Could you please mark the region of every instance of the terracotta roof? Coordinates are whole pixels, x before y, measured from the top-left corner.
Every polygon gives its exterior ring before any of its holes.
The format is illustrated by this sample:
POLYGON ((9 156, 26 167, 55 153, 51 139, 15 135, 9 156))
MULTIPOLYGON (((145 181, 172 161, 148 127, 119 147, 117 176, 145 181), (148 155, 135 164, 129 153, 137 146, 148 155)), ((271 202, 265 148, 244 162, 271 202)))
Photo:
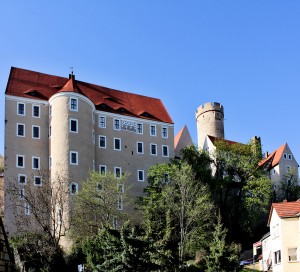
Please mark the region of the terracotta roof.
POLYGON ((72 75, 68 78, 56 76, 28 70, 14 67, 12 67, 10 73, 5 94, 19 97, 30 98, 45 100, 49 100, 50 97, 59 92, 66 92, 66 91, 79 93, 90 99, 94 104, 97 110, 106 111, 140 118, 154 120, 173 124, 172 120, 160 99, 148 97, 136 94, 130 93, 76 80, 72 75))
POLYGON ((274 151, 265 158, 261 160, 258 164, 259 168, 261 166, 266 168, 269 170, 276 166, 279 162, 282 156, 287 145, 286 143, 285 143, 276 150, 274 151))
POLYGON ((270 223, 271 218, 272 214, 274 208, 280 218, 293 217, 299 216, 300 210, 300 200, 296 200, 298 201, 293 201, 291 202, 285 201, 278 203, 272 203, 268 221, 268 226, 270 223))
POLYGON ((229 144, 229 145, 238 144, 242 144, 234 141, 228 140, 227 140, 220 138, 215 137, 213 136, 207 135, 209 139, 210 139, 213 144, 217 141, 223 141, 229 144))

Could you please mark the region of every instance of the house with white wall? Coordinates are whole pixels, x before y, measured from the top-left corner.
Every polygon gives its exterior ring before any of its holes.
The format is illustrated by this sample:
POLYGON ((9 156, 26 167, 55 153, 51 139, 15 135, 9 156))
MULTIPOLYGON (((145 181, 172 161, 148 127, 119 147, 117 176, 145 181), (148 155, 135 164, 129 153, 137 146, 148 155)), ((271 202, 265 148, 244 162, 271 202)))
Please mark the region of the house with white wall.
POLYGON ((285 201, 278 203, 273 203, 271 207, 268 221, 268 225, 270 229, 270 236, 266 238, 267 249, 262 243, 263 249, 263 259, 267 260, 270 256, 272 269, 273 272, 296 272, 300 271, 300 201, 289 202, 285 201))

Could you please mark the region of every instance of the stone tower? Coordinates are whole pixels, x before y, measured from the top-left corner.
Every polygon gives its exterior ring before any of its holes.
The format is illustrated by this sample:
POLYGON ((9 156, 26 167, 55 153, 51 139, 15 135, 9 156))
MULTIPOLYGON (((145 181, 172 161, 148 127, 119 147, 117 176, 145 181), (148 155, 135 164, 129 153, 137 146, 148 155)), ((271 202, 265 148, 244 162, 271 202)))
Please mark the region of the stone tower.
POLYGON ((220 103, 216 102, 209 102, 202 105, 197 108, 196 113, 197 130, 198 142, 198 149, 202 149, 204 145, 206 136, 208 135, 224 139, 224 107, 220 103))

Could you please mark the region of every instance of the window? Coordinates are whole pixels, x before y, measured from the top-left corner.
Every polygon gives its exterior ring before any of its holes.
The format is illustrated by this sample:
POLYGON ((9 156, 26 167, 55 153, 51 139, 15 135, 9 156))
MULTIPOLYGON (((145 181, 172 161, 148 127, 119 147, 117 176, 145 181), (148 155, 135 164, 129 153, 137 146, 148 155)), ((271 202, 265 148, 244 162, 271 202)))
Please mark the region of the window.
POLYGON ((32 126, 32 137, 36 139, 39 139, 40 137, 40 127, 38 126, 32 126))
POLYGON ((287 159, 287 154, 285 152, 283 155, 284 159, 287 159))
POLYGON ((144 153, 143 146, 143 142, 137 142, 137 153, 142 154, 144 153))
POLYGON ((156 136, 156 126, 155 125, 151 125, 150 128, 150 135, 152 136, 156 136))
POLYGON ((275 238, 279 236, 279 224, 275 224, 277 225, 273 226, 273 238, 275 238))
POLYGON ((137 133, 139 134, 143 134, 143 124, 141 123, 137 123, 137 133))
POLYGON ((19 174, 18 176, 18 180, 19 184, 25 185, 27 181, 26 176, 27 175, 19 174))
POLYGON ((58 224, 61 225, 62 223, 62 210, 60 207, 58 210, 58 224))
POLYGON ((69 131, 72 132, 77 133, 78 131, 78 120, 76 119, 70 119, 69 122, 69 131))
POLYGON ((142 181, 143 183, 144 179, 144 170, 138 170, 138 181, 142 181))
POLYGON ((78 99, 76 98, 70 98, 70 110, 73 111, 78 111, 78 99))
POLYGON ((124 193, 124 184, 118 184, 117 187, 118 192, 120 193, 124 193))
POLYGON ((106 136, 104 136, 100 135, 99 138, 99 147, 102 148, 106 148, 106 136))
POLYGON ((292 171, 291 170, 291 166, 287 165, 286 168, 286 172, 290 174, 292 171))
POLYGON ((116 130, 120 130, 120 120, 118 119, 114 119, 114 129, 116 130))
POLYGON ((70 151, 70 164, 73 165, 78 165, 78 152, 72 151, 70 151))
POLYGON ((114 138, 114 150, 116 150, 120 151, 121 149, 121 139, 119 138, 114 138))
POLYGON ((99 171, 101 175, 106 175, 106 165, 99 165, 99 171))
POLYGON ((112 225, 113 229, 116 229, 118 226, 118 221, 116 217, 114 217, 113 220, 112 225))
POLYGON ((274 253, 274 263, 277 264, 281 262, 281 251, 279 250, 275 252, 274 253))
POLYGON ((169 155, 169 153, 168 146, 163 145, 162 148, 162 154, 164 157, 168 157, 169 155))
POLYGON ((70 193, 71 195, 75 195, 78 191, 78 184, 74 182, 71 182, 70 187, 70 193))
POLYGON ((38 157, 32 157, 32 169, 39 170, 40 168, 40 158, 38 157))
POLYGON ((288 159, 291 160, 292 160, 292 155, 290 154, 288 154, 288 159))
POLYGON ((157 145, 155 144, 150 144, 150 154, 153 155, 157 155, 157 145))
POLYGON ((25 156, 23 155, 16 155, 16 167, 20 168, 24 168, 25 166, 25 156))
POLYGON ((99 127, 102 128, 106 128, 106 117, 103 116, 99 116, 99 127))
POLYGON ((27 203, 25 203, 25 208, 24 206, 25 210, 25 215, 30 215, 30 205, 27 203))
POLYGON ((168 131, 166 127, 162 127, 162 137, 164 138, 168 138, 168 131))
POLYGON ((103 191, 103 185, 101 183, 97 183, 97 185, 96 190, 99 191, 103 191))
POLYGON ((32 116, 38 118, 40 117, 40 106, 37 105, 33 105, 32 108, 32 116))
POLYGON ((121 178, 121 170, 122 172, 121 167, 115 167, 114 169, 114 173, 116 178, 121 178))
POLYGON ((25 116, 25 104, 23 103, 18 103, 17 105, 18 109, 17 110, 17 114, 20 115, 25 116))
POLYGON ((297 248, 289 248, 288 251, 288 259, 290 262, 293 261, 298 261, 297 252, 297 248))
POLYGON ((119 210, 123 210, 123 196, 122 195, 118 195, 118 200, 117 209, 119 210))
POLYGON ((34 176, 34 185, 37 186, 42 186, 42 178, 39 176, 34 176))
POLYGON ((24 199, 25 197, 25 189, 23 188, 22 187, 19 191, 19 197, 20 199, 24 199))
POLYGON ((18 123, 17 126, 17 136, 21 137, 25 137, 25 124, 22 124, 18 123))

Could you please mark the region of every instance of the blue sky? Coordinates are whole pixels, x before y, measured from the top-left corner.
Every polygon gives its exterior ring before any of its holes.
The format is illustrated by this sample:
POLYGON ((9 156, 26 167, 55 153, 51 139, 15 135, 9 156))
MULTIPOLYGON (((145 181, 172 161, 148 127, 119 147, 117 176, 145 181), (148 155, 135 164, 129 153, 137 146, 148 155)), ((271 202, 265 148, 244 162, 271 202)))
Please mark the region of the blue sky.
POLYGON ((220 102, 225 107, 225 138, 246 144, 254 135, 261 137, 264 152, 270 152, 287 142, 298 162, 300 164, 299 116, 300 100, 300 1, 254 0, 182 0, 131 0, 49 1, 31 0, 27 1, 15 0, 0 2, 0 154, 4 154, 4 93, 11 66, 67 77, 72 66, 78 80, 161 99, 174 122, 176 133, 186 124, 195 143, 197 139, 195 113, 198 106, 207 102, 214 101, 220 102))

